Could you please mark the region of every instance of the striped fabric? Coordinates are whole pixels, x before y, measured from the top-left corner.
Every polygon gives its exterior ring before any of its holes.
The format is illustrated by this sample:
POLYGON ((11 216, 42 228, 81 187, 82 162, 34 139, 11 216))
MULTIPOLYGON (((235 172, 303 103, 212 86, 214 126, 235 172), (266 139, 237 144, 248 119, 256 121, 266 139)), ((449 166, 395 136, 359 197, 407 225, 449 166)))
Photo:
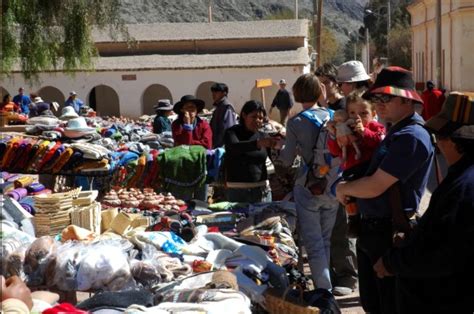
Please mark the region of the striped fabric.
POLYGON ((423 103, 422 99, 416 91, 412 90, 403 89, 391 86, 384 86, 370 91, 370 94, 386 94, 400 97, 404 98, 411 99, 420 103, 423 103))

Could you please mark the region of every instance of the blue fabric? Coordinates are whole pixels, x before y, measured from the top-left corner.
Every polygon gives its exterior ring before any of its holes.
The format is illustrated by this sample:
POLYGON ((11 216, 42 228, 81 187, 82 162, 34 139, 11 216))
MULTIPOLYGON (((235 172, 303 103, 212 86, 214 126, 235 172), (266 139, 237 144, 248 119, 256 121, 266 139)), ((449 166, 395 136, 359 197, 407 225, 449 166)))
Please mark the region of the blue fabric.
POLYGON ((15 96, 14 97, 12 101, 18 105, 20 106, 22 113, 28 114, 30 110, 29 109, 29 105, 31 102, 31 101, 30 97, 26 95, 21 95, 19 94, 15 96))
POLYGON ((66 101, 64 106, 72 106, 76 112, 77 113, 79 114, 80 112, 81 107, 84 105, 83 101, 78 98, 77 98, 73 100, 70 98, 69 97, 66 101))
POLYGON ((139 157, 139 155, 133 152, 124 152, 120 159, 119 166, 124 166, 129 163, 129 162, 133 160, 137 160, 139 157))
POLYGON ((212 156, 212 163, 209 165, 208 163, 208 177, 212 178, 217 181, 219 178, 219 172, 225 152, 225 148, 221 147, 214 150, 214 154, 212 156))
POLYGON ((183 124, 182 127, 183 125, 183 129, 189 131, 193 131, 194 129, 194 125, 192 124, 183 124))
MULTIPOLYGON (((409 211, 417 210, 428 180, 434 155, 434 150, 429 133, 422 127, 423 120, 418 114, 414 114, 393 126, 377 150, 372 158, 367 175, 372 175, 378 168, 399 179, 400 196, 404 210, 409 211)), ((372 218, 391 218, 391 210, 390 203, 389 192, 385 191, 384 193, 377 197, 370 199, 358 199, 357 202, 360 213, 365 217, 372 218)))

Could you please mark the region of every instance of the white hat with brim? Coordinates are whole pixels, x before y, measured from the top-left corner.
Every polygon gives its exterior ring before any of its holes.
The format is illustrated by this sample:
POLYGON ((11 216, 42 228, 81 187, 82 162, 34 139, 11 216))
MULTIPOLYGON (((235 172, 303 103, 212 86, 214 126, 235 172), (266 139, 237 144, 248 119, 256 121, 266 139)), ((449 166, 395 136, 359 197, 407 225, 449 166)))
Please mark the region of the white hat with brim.
POLYGON ((366 72, 363 64, 359 61, 353 60, 354 61, 349 61, 342 64, 338 67, 338 72, 336 80, 340 83, 351 83, 365 81, 369 80, 370 76, 366 72))
POLYGON ((76 112, 72 106, 67 106, 63 108, 61 114, 60 119, 65 120, 73 119, 74 118, 78 118, 79 116, 76 112))
POLYGON ((64 130, 64 135, 71 138, 75 138, 95 133, 97 129, 90 127, 88 127, 85 118, 81 117, 77 117, 79 118, 74 118, 69 120, 67 126, 64 130))

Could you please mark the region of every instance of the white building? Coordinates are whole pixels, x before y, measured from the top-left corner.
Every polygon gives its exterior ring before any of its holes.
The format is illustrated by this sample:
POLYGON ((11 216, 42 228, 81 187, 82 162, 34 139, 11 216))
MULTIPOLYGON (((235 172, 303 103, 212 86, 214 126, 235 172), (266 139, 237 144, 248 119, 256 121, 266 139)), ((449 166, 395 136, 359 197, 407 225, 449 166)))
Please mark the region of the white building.
MULTIPOLYGON (((474 92, 474 60, 473 56, 474 42, 474 0, 441 0, 442 7, 441 30, 442 34, 441 71, 441 85, 448 90, 455 90, 467 92, 474 92)), ((412 54, 414 75, 418 88, 423 89, 424 83, 428 80, 436 80, 436 0, 416 0, 407 8, 411 15, 413 37, 412 39, 413 45, 412 54)))
POLYGON ((206 101, 206 108, 213 106, 209 87, 214 82, 223 82, 229 85, 229 98, 238 111, 246 100, 253 99, 260 100, 260 91, 254 87, 256 79, 272 78, 273 86, 265 90, 267 108, 278 89, 277 83, 282 78, 286 79, 290 88, 296 78, 310 70, 307 44, 308 28, 308 20, 283 20, 278 21, 229 22, 203 23, 178 23, 138 24, 128 25, 130 35, 139 43, 135 48, 129 49, 125 40, 114 41, 105 33, 94 33, 94 37, 100 56, 95 63, 95 70, 91 72, 78 71, 71 75, 58 71, 44 72, 39 75, 40 82, 31 86, 26 82, 18 71, 13 72, 10 78, 1 82, 1 94, 8 93, 15 95, 19 86, 24 86, 29 93, 36 92, 46 101, 56 101, 62 104, 70 91, 75 90, 80 98, 97 110, 100 115, 121 115, 135 117, 153 112, 152 108, 158 99, 167 98, 176 103, 184 94, 193 94, 206 101))

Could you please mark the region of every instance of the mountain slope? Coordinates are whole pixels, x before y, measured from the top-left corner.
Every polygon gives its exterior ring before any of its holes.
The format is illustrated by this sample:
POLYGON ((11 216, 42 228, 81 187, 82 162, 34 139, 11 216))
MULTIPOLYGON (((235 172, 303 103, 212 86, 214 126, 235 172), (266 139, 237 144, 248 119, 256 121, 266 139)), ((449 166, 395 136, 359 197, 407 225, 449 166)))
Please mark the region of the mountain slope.
MULTIPOLYGON (((122 0, 122 15, 125 21, 130 24, 141 23, 176 22, 208 22, 208 6, 209 0, 122 0)), ((295 11, 295 0, 213 0, 213 21, 239 21, 264 19, 287 10, 295 11)), ((349 33, 361 25, 363 17, 363 9, 368 0, 324 0, 324 23, 335 32, 336 38, 341 42, 345 42, 349 33)), ((299 0, 299 17, 312 19, 313 9, 313 0, 299 0)))

